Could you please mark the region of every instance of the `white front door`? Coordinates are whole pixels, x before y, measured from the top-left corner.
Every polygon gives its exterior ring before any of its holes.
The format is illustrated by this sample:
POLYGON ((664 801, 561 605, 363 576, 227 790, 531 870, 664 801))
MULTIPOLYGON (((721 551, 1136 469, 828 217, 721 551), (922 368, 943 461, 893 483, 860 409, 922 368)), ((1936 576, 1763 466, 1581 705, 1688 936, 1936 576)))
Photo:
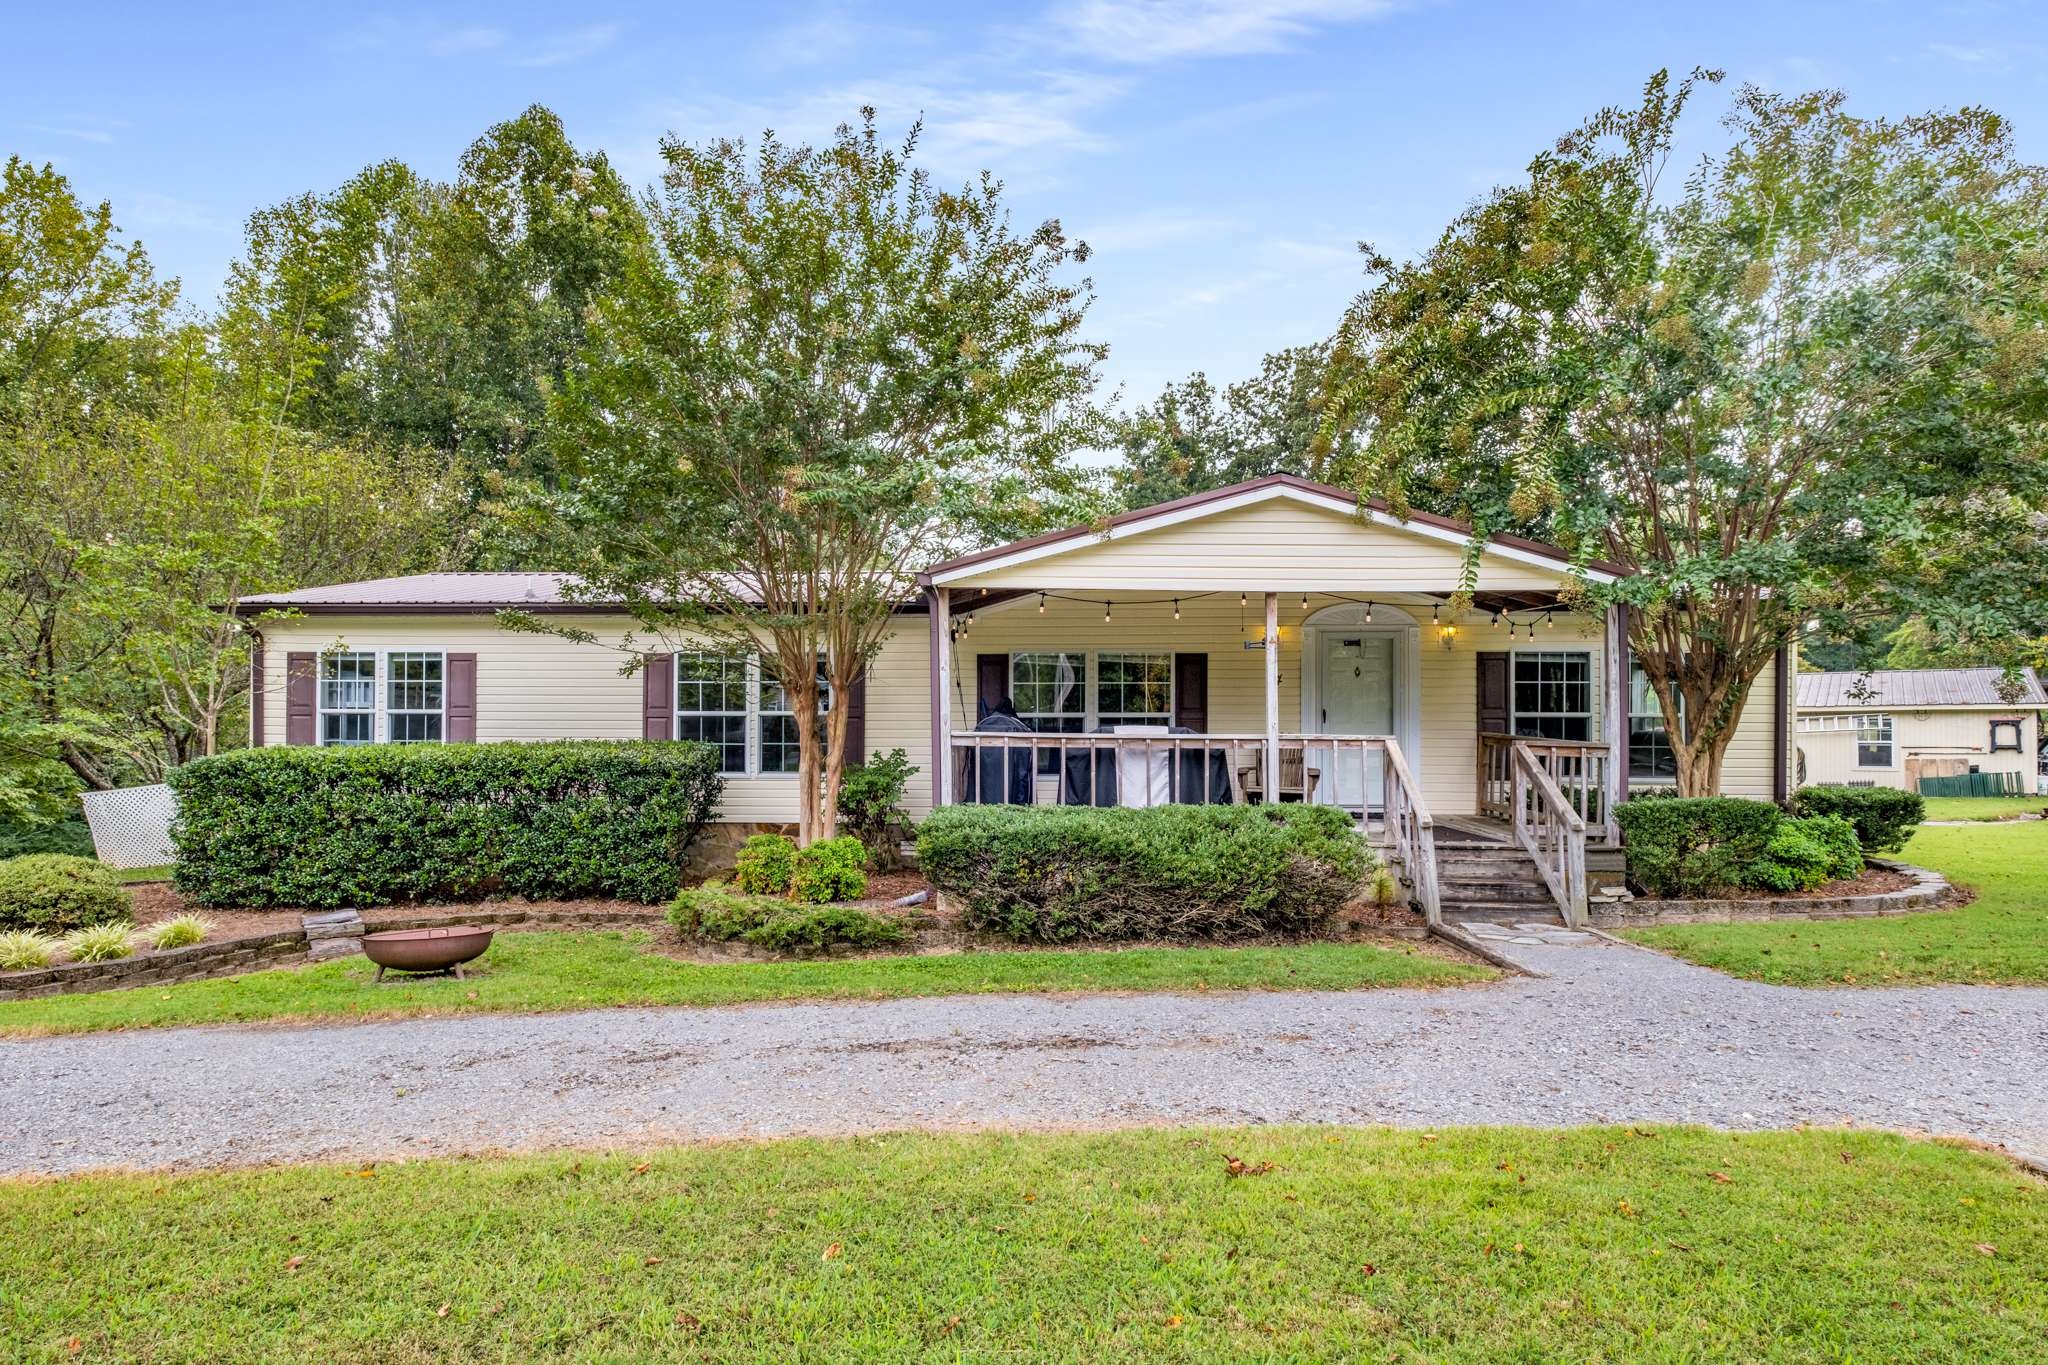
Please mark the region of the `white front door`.
MULTIPOLYGON (((1319 732, 1330 734, 1389 736, 1395 734, 1395 638, 1390 633, 1365 633, 1339 627, 1322 631, 1318 680, 1319 732)), ((1383 789, 1382 755, 1374 751, 1363 765, 1355 751, 1323 751, 1317 799, 1356 808, 1379 803, 1383 789)))

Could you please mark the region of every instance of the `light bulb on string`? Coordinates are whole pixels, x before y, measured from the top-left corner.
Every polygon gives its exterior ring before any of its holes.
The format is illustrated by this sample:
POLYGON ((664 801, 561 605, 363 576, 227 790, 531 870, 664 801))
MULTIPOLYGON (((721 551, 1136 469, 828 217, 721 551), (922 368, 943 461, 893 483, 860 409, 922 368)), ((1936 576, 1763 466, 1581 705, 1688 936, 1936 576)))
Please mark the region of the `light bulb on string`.
POLYGON ((1181 618, 1180 605, 1178 599, 1173 599, 1173 619, 1178 623, 1181 618))
POLYGON ((1045 614, 1046 610, 1046 594, 1041 591, 1038 607, 1038 612, 1041 616, 1045 614))
POLYGON ((1111 603, 1106 600, 1104 604, 1104 622, 1108 623, 1112 620, 1111 613, 1111 603))
POLYGON ((1372 614, 1372 604, 1369 600, 1365 605, 1365 610, 1363 619, 1366 624, 1371 624, 1373 619, 1372 614))

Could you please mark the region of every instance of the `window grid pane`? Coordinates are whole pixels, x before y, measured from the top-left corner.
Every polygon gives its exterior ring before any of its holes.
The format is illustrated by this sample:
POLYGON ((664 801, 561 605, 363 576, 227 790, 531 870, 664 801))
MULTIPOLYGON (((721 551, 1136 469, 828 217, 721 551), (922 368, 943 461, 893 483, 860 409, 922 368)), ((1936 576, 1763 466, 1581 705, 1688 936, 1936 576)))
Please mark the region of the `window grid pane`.
POLYGON ((1172 655, 1168 653, 1107 653, 1097 656, 1097 721, 1104 725, 1133 724, 1171 724, 1172 655))
POLYGON ((705 651, 684 651, 675 655, 676 699, 675 738, 718 745, 721 772, 732 776, 746 773, 747 661, 744 657, 705 651))
POLYGON ((1592 663, 1589 651, 1517 651, 1512 657, 1513 731, 1524 737, 1578 740, 1590 740, 1592 725, 1592 663))
POLYGON ((375 743, 376 656, 368 651, 323 655, 319 682, 320 742, 329 745, 357 745, 375 743))
MULTIPOLYGON (((764 671, 761 684, 761 773, 793 774, 799 771, 801 754, 800 740, 794 714, 789 708, 785 688, 764 671)), ((820 658, 817 677, 820 716, 824 715, 830 705, 830 690, 824 669, 824 661, 820 658)))
POLYGON ((443 738, 444 680, 443 656, 437 653, 394 652, 386 658, 386 696, 388 741, 394 743, 440 742, 443 738))

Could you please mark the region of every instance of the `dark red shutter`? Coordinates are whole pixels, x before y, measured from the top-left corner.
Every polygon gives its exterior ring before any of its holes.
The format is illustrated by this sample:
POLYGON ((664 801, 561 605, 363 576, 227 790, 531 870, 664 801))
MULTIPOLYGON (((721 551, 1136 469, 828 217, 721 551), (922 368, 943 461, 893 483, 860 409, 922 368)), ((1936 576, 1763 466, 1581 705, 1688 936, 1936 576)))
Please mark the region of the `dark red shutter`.
POLYGON ((318 657, 314 652, 289 652, 286 659, 286 743, 292 745, 310 745, 316 743, 316 700, 318 657))
POLYGON ((642 671, 643 683, 643 738, 653 740, 668 740, 673 738, 673 723, 675 700, 674 658, 672 654, 648 656, 642 671))
POLYGON ((1477 655, 1477 724, 1480 733, 1509 733, 1511 725, 1510 688, 1510 655, 1506 652, 1482 652, 1477 655))
POLYGON ((859 766, 864 764, 866 756, 866 705, 867 677, 864 669, 847 690, 846 725, 843 755, 845 766, 859 766))
POLYGON ((977 654, 977 687, 978 715, 985 716, 993 712, 1001 702, 1009 697, 1009 656, 1005 654, 977 654))
POLYGON ((446 656, 446 718, 445 739, 449 742, 474 742, 476 738, 477 702, 477 655, 473 653, 451 653, 446 656))
POLYGON ((1209 727, 1208 714, 1208 655, 1204 653, 1175 653, 1173 662, 1174 674, 1173 724, 1200 733, 1206 733, 1209 727))
POLYGON ((249 747, 262 747, 265 743, 264 727, 265 715, 264 699, 265 679, 265 659, 266 651, 264 643, 259 638, 254 641, 251 651, 250 673, 250 720, 249 747))

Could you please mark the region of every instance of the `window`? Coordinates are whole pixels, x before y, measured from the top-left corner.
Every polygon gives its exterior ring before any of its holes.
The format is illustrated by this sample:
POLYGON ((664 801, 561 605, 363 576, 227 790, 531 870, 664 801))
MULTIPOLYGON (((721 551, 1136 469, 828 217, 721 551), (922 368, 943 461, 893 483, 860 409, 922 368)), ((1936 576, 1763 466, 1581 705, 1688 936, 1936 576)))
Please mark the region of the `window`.
POLYGON ((1859 767, 1889 768, 1894 766, 1893 721, 1889 714, 1871 714, 1856 717, 1857 763, 1859 767))
POLYGON ((1997 718, 1990 721, 1990 749, 1992 753, 2009 752, 2022 752, 2022 721, 2012 718, 1997 718))
MULTIPOLYGON (((1640 665, 1631 664, 1628 751, 1630 778, 1653 781, 1676 780, 1677 764, 1661 706, 1640 665)), ((1678 699, 1683 717, 1683 697, 1678 699)))
MULTIPOLYGON (((1076 651, 1012 654, 1010 661, 1010 696, 1020 719, 1036 732, 1080 734, 1086 729, 1085 704, 1086 655, 1076 651)), ((1038 771, 1048 774, 1058 772, 1059 754, 1045 750, 1038 755, 1038 771)))
POLYGON ((1172 655, 1168 653, 1102 653, 1097 656, 1096 705, 1099 724, 1105 726, 1128 725, 1171 725, 1172 713, 1172 655))
MULTIPOLYGON (((761 736, 760 769, 762 773, 797 773, 800 763, 800 743, 794 712, 790 710, 784 688, 764 672, 760 688, 761 736)), ((830 704, 829 686, 825 676, 824 662, 821 658, 818 665, 818 694, 819 714, 823 716, 830 704)))
POLYGON ((444 657, 441 653, 393 652, 386 657, 387 741, 394 743, 441 742, 444 737, 444 657))
POLYGON ((678 653, 675 657, 676 693, 676 739, 709 743, 720 747, 722 773, 743 774, 747 771, 748 663, 744 657, 696 651, 678 653))
POLYGON ((376 655, 368 652, 329 653, 322 657, 318 695, 319 723, 318 738, 321 745, 356 745, 376 742, 376 655))
POLYGON ((1512 729, 1517 736, 1588 741, 1592 732, 1592 657, 1589 651, 1530 651, 1517 651, 1512 657, 1512 729))

